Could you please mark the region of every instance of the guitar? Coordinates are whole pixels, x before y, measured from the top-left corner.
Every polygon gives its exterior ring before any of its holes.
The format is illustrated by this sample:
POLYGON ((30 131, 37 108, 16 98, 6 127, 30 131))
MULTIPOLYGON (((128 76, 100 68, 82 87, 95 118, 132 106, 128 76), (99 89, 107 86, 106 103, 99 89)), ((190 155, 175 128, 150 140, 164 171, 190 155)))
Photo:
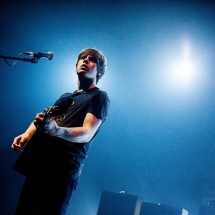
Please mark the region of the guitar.
MULTIPOLYGON (((29 139, 22 148, 22 150, 18 158, 15 162, 13 166, 13 169, 22 174, 26 176, 33 170, 32 166, 33 167, 37 162, 41 149, 41 144, 37 141, 36 141, 42 130, 45 123, 45 120, 52 118, 54 118, 57 122, 62 119, 64 119, 66 113, 69 107, 71 107, 74 103, 73 99, 70 96, 70 98, 59 103, 59 105, 51 106, 48 108, 44 116, 44 120, 41 122, 35 122, 36 130, 33 135, 29 139)), ((45 147, 44 144, 43 147, 45 147)))

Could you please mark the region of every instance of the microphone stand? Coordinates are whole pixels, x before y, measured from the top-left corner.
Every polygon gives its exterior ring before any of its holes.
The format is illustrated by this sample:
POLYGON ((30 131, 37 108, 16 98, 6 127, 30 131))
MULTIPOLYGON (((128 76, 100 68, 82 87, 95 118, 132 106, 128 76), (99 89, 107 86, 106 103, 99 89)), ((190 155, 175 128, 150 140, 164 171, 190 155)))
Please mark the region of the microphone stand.
POLYGON ((31 58, 24 58, 12 57, 0 55, 0 58, 4 59, 7 63, 8 64, 11 66, 13 66, 9 64, 7 60, 9 59, 10 60, 18 60, 26 62, 37 63, 38 63, 39 58, 33 58, 35 57, 31 58))

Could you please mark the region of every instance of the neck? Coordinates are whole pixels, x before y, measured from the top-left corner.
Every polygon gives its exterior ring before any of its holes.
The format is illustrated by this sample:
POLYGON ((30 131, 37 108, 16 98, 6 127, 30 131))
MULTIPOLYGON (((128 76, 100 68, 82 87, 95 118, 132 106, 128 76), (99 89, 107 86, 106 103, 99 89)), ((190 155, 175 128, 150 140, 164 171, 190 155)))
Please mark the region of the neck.
POLYGON ((95 87, 96 87, 96 84, 94 83, 89 83, 83 82, 85 83, 78 81, 78 91, 84 90, 85 91, 86 91, 95 87))

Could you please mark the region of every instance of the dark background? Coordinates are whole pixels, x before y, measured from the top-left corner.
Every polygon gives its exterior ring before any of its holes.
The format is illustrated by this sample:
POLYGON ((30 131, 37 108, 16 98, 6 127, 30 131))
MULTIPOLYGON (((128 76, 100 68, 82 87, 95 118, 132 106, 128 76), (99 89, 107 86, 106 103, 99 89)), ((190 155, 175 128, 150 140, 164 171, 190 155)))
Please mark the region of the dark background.
POLYGON ((84 167, 78 189, 74 194, 67 214, 80 215, 91 215, 96 214, 102 190, 117 192, 124 190, 129 194, 140 196, 145 202, 166 204, 187 209, 190 215, 198 215, 200 204, 206 204, 211 199, 215 198, 214 150, 215 130, 214 119, 215 95, 215 24, 215 4, 209 1, 98 1, 94 0, 70 1, 15 1, 0 1, 0 20, 1 38, 0 55, 15 57, 19 54, 26 51, 44 52, 51 51, 55 53, 55 58, 50 61, 41 58, 37 64, 19 61, 12 67, 8 66, 4 60, 0 58, 0 118, 1 128, 0 151, 0 214, 9 215, 14 213, 18 197, 24 178, 11 168, 18 155, 10 149, 13 138, 23 132, 37 113, 53 103, 62 93, 74 91, 77 84, 75 70, 76 57, 81 50, 88 47, 96 48, 102 51, 106 56, 108 61, 107 72, 97 86, 108 92, 111 102, 111 107, 108 118, 90 151, 84 167), (195 68, 191 71, 182 71, 180 64, 172 65, 176 62, 183 62, 186 47, 190 47, 189 58, 195 68))

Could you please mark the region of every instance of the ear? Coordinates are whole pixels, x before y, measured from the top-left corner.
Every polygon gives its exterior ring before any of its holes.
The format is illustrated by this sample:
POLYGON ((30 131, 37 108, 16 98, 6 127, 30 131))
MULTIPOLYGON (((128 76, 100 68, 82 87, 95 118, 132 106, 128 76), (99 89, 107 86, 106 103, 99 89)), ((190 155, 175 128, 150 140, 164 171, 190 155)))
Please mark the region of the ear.
POLYGON ((103 76, 102 75, 99 71, 96 76, 98 80, 99 79, 103 76))

